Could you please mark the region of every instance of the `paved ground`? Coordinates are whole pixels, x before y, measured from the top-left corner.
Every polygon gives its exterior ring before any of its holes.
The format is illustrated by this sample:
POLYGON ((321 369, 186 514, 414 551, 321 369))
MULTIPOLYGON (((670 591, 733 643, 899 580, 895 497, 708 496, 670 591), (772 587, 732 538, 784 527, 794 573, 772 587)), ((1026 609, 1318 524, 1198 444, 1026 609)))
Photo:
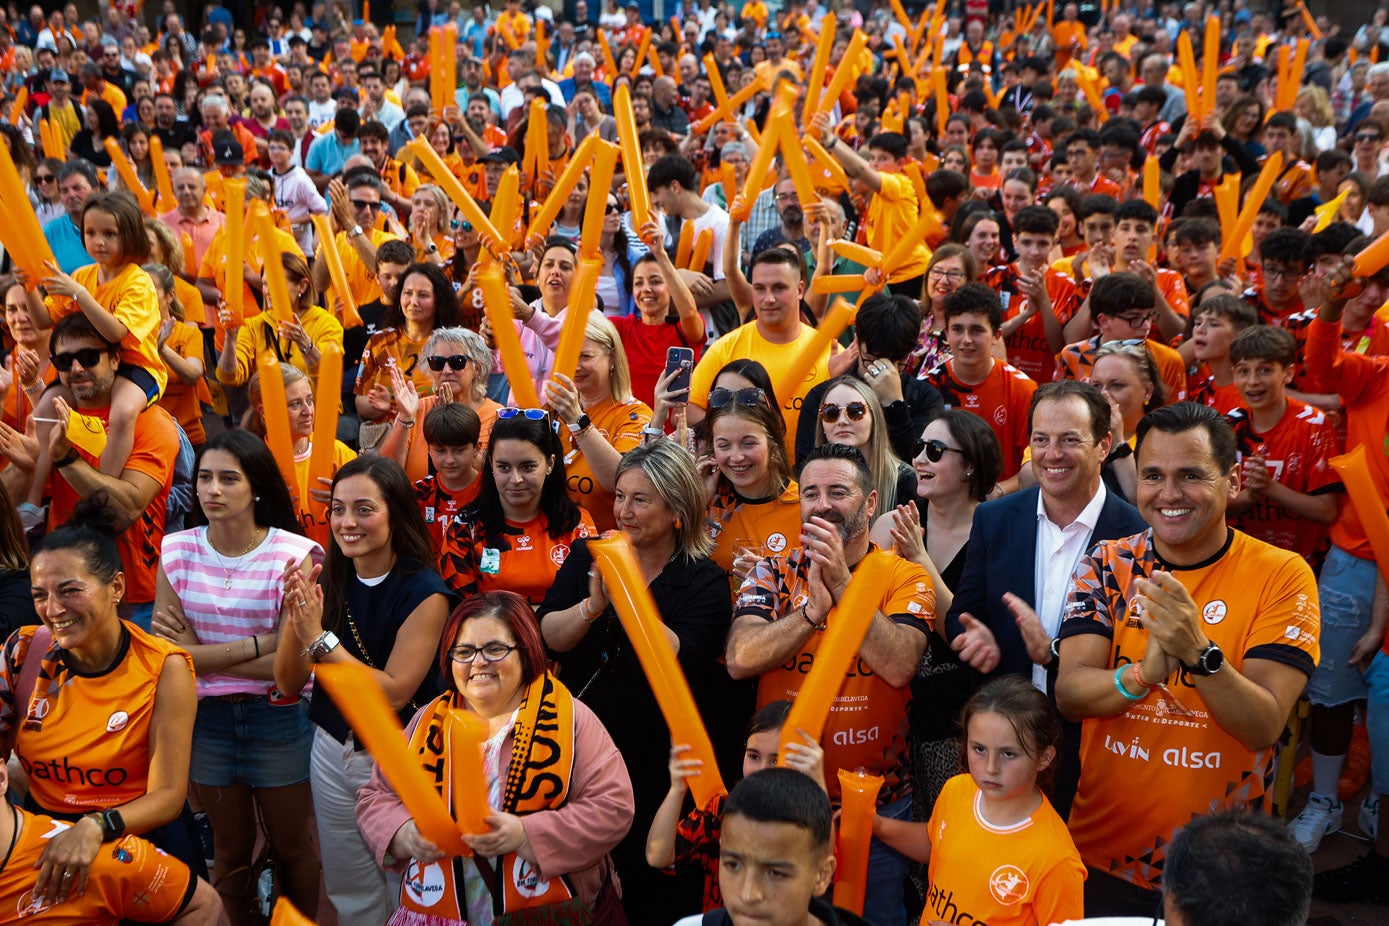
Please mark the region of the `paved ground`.
MULTIPOLYGON (((1342 831, 1326 838, 1313 858, 1316 872, 1350 863, 1370 849, 1367 837, 1359 832, 1357 822, 1363 794, 1344 802, 1345 813, 1342 831)), ((1366 904, 1334 904, 1314 900, 1311 912, 1310 926, 1389 926, 1389 907, 1366 904)), ((1294 816, 1305 801, 1306 788, 1302 788, 1292 804, 1294 816)))

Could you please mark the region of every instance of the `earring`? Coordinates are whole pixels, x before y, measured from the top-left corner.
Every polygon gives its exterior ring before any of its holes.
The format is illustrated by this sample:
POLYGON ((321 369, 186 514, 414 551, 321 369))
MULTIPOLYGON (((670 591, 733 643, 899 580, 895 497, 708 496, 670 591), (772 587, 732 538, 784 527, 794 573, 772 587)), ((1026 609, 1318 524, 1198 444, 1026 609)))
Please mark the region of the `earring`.
POLYGON ((262 499, 261 498, 260 496, 255 496, 255 501, 258 502, 262 499))
POLYGON ((972 470, 965 472, 963 476, 963 481, 967 481, 972 479, 973 474, 972 470))

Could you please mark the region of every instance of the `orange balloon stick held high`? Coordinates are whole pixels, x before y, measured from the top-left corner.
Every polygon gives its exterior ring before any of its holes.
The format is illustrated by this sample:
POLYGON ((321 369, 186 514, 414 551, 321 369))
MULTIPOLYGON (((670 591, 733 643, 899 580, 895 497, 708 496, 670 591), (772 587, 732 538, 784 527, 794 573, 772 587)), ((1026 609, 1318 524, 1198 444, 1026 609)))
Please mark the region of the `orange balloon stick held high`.
POLYGON ((1201 96, 1203 109, 1212 112, 1216 111, 1215 104, 1215 88, 1219 62, 1220 38, 1220 23, 1218 15, 1211 15, 1207 20, 1205 27, 1203 51, 1201 96))
POLYGON ((298 507, 298 481, 294 466, 293 440, 290 428, 285 388, 279 362, 273 350, 260 351, 257 359, 263 407, 262 414, 266 430, 266 442, 276 460, 283 477, 298 507))
POLYGON ((451 793, 455 818, 461 833, 469 835, 479 835, 491 831, 486 819, 491 813, 487 800, 488 790, 484 769, 483 751, 488 735, 487 723, 467 709, 450 709, 445 722, 445 733, 450 751, 451 793))
POLYGON ((675 261, 675 267, 687 267, 690 259, 694 237, 694 221, 684 221, 681 227, 677 247, 677 255, 675 261))
POLYGON ((703 60, 716 105, 720 105, 726 100, 728 95, 722 78, 722 74, 712 52, 704 54, 703 60))
POLYGON ((417 757, 411 755, 401 726, 369 668, 356 663, 324 663, 315 668, 316 685, 322 685, 395 791, 423 836, 444 852, 455 856, 471 854, 439 791, 431 784, 428 773, 422 768, 417 757))
POLYGON ((114 137, 107 137, 103 142, 103 147, 125 187, 133 194, 139 203, 142 211, 148 215, 153 215, 153 197, 139 179, 133 165, 114 137))
MULTIPOLYGON (((242 179, 230 179, 225 182, 223 191, 225 210, 223 249, 225 260, 225 280, 224 295, 225 305, 231 317, 230 324, 234 327, 240 326, 245 319, 244 306, 243 264, 245 251, 245 195, 246 181, 242 179)), ((296 483, 290 480, 291 487, 296 483)))
POLYGON ((1371 244, 1360 251, 1354 258, 1352 273, 1356 278, 1365 279, 1372 276, 1389 264, 1389 231, 1374 240, 1371 244))
POLYGON ((253 211, 252 227, 255 232, 259 248, 263 274, 266 282, 270 307, 277 322, 289 322, 294 320, 294 311, 289 294, 287 279, 274 233, 274 222, 262 203, 257 203, 253 211))
MULTIPOLYGON (((794 360, 786 369, 780 381, 774 384, 776 396, 788 398, 800 394, 800 388, 806 377, 816 366, 820 358, 829 350, 831 342, 838 338, 856 315, 856 311, 840 298, 831 306, 811 340, 805 343, 794 360)), ((809 731, 818 737, 819 732, 809 731)))
MULTIPOLYGON (((562 374, 573 379, 581 351, 590 315, 595 304, 596 285, 605 263, 601 257, 579 257, 578 265, 571 286, 571 296, 565 314, 552 368, 552 374, 562 374)), ((598 196, 597 201, 602 204, 605 198, 598 196)))
POLYGON ((532 216, 527 235, 542 235, 547 232, 564 207, 569 195, 582 177, 590 162, 598 144, 603 143, 596 132, 592 132, 580 143, 546 199, 539 210, 532 216))
POLYGON ((645 167, 641 152, 629 90, 626 84, 620 84, 614 94, 614 108, 622 156, 623 169, 627 184, 633 227, 638 230, 644 226, 650 216, 650 199, 646 181, 645 167))
MULTIPOLYGON (((156 187, 158 194, 157 211, 169 211, 177 207, 177 202, 172 188, 171 177, 166 159, 162 140, 157 133, 151 133, 149 140, 149 155, 151 160, 156 182, 156 187)), ((190 268, 189 272, 196 274, 196 268, 190 268)))
POLYGON ((1199 91, 1200 87, 1200 77, 1195 65, 1193 49, 1190 34, 1184 30, 1178 37, 1178 62, 1183 78, 1183 87, 1188 109, 1188 118, 1194 118, 1199 122, 1203 114, 1199 91))
MULTIPOLYGON (((586 204, 579 248, 580 256, 595 257, 600 256, 602 231, 606 213, 606 191, 610 189, 616 168, 618 149, 609 142, 600 141, 594 149, 590 179, 590 197, 586 204)), ((640 225, 635 229, 640 232, 640 225)))
POLYGON ((500 252, 506 249, 509 238, 504 239, 489 218, 435 151, 424 137, 417 137, 408 145, 429 173, 436 184, 440 186, 459 209, 464 218, 500 252))
POLYGON ((856 66, 860 55, 866 48, 866 37, 862 31, 856 29, 824 95, 815 107, 815 111, 826 113, 831 112, 845 90, 857 76, 858 70, 856 66))
POLYGON ((514 322, 513 313, 500 266, 491 263, 477 273, 479 287, 483 294, 484 308, 516 404, 521 407, 540 408, 541 404, 534 378, 528 366, 514 322))
POLYGON ((519 171, 514 163, 506 168, 498 182, 489 216, 493 226, 499 233, 506 249, 510 249, 515 242, 517 222, 520 206, 519 171))
POLYGON ((876 811, 877 796, 884 782, 883 777, 866 773, 862 770, 851 770, 840 768, 837 773, 841 788, 842 802, 838 841, 838 861, 833 897, 835 905, 856 914, 862 915, 866 891, 866 879, 872 833, 873 818, 876 811))
POLYGON ((328 268, 333 291, 340 304, 340 319, 345 327, 356 327, 363 324, 359 314, 349 285, 344 266, 326 215, 314 215, 310 217, 314 225, 328 268))
POLYGON ((731 96, 727 98, 711 112, 693 124, 691 131, 697 133, 707 132, 716 122, 731 118, 736 109, 740 107, 753 97, 762 87, 759 81, 753 80, 731 96))
POLYGON ((687 268, 702 273, 708 261, 713 241, 713 230, 706 228, 698 233, 687 268))
MULTIPOLYGON (((321 488, 320 478, 332 480, 336 447, 336 434, 340 408, 344 358, 341 350, 331 345, 322 350, 315 387, 314 422, 307 484, 310 490, 321 488)), ((324 515, 323 523, 327 523, 325 506, 310 499, 300 499, 301 508, 309 511, 311 502, 316 513, 324 515)))
POLYGON ((1237 258, 1245 256, 1239 251, 1244 238, 1250 231, 1259 209, 1267 198, 1282 169, 1283 155, 1281 151, 1275 151, 1266 160, 1256 181, 1245 200, 1234 227, 1229 230, 1229 236, 1223 239, 1221 258, 1237 258))
POLYGON ((807 77, 808 81, 805 99, 805 110, 813 112, 818 108, 824 75, 828 67, 837 29, 837 17, 833 12, 829 12, 821 19, 821 29, 811 70, 807 77))
POLYGON ((588 546, 601 572, 609 596, 640 663, 668 725, 672 744, 690 746, 685 757, 702 760, 702 769, 688 781, 697 806, 705 807, 712 798, 727 792, 721 779, 711 743, 691 694, 686 678, 666 637, 662 619, 628 541, 619 534, 608 539, 590 540, 588 546))
POLYGON ((1143 199, 1155 209, 1159 209, 1160 191, 1160 166, 1156 157, 1148 156, 1144 161, 1142 174, 1143 182, 1143 199))

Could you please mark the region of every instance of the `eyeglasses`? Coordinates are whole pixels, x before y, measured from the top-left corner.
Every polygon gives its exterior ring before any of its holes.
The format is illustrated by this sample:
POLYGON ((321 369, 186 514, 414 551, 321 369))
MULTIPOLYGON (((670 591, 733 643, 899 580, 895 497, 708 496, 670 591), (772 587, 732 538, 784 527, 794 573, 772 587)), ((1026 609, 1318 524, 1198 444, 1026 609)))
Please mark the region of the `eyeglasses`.
POLYGON ((930 462, 938 464, 946 452, 955 452, 964 456, 964 451, 957 448, 950 447, 939 439, 923 440, 918 438, 916 442, 916 450, 914 456, 920 456, 923 452, 930 462))
POLYGON ((360 210, 369 209, 374 211, 380 209, 382 205, 379 201, 366 201, 354 199, 349 201, 353 208, 360 210))
POLYGON ((952 282, 960 282, 964 280, 967 275, 965 271, 959 269, 947 268, 932 268, 929 272, 928 276, 934 280, 944 280, 952 282))
POLYGON ((51 360, 54 367, 60 372, 70 372, 75 362, 89 370, 99 364, 106 351, 95 348, 84 348, 77 351, 53 354, 51 360))
POLYGON ((550 414, 547 410, 532 408, 505 407, 497 410, 497 419, 508 419, 520 417, 533 421, 541 421, 550 420, 552 429, 558 434, 559 421, 550 419, 550 414))
POLYGON ((862 402, 851 402, 843 406, 832 403, 821 404, 820 415, 822 421, 827 424, 837 422, 845 413, 851 421, 861 421, 867 413, 867 405, 862 402))
POLYGON ((712 409, 722 408, 734 403, 746 407, 756 407, 769 405, 766 395, 762 389, 755 387, 746 387, 736 390, 719 387, 710 391, 708 398, 708 406, 712 409))
POLYGON ((1146 313, 1141 315, 1137 314, 1118 315, 1114 317, 1132 327, 1138 327, 1146 324, 1150 324, 1154 319, 1154 313, 1146 313))
POLYGON ((446 364, 453 371, 463 371, 469 360, 469 356, 462 354, 446 356, 432 355, 426 358, 429 368, 435 372, 442 372, 446 364))
POLYGON ((1303 275, 1303 271, 1293 268, 1288 268, 1272 266, 1265 264, 1262 267, 1262 274, 1266 280, 1281 279, 1297 279, 1303 275))
POLYGON ((455 647, 450 650, 450 656, 454 662, 465 665, 472 664, 480 653, 484 661, 489 664, 498 662, 506 658, 510 653, 518 648, 516 645, 508 645, 496 642, 486 644, 480 648, 466 645, 455 647))

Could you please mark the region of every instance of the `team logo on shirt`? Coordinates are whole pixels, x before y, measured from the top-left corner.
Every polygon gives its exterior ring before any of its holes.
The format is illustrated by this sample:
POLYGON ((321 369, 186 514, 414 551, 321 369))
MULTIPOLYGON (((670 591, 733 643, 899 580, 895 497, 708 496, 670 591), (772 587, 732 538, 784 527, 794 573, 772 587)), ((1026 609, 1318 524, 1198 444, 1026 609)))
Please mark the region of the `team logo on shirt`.
POLYGON ((516 855, 513 865, 513 873, 514 885, 517 891, 522 897, 531 898, 543 896, 550 888, 550 880, 539 877, 539 869, 534 867, 528 862, 516 855))
POLYGON ((106 725, 106 732, 111 733, 118 732, 125 728, 129 720, 129 716, 127 712, 119 710, 111 714, 106 725))
POLYGON ((16 911, 20 919, 41 914, 53 906, 53 902, 48 899, 39 898, 30 890, 23 893, 18 899, 16 911))
POLYGON ((1221 623, 1227 615, 1228 611, 1226 603, 1222 600, 1217 599, 1206 604, 1202 612, 1202 617, 1205 622, 1212 625, 1221 623))
POLYGON ((1018 866, 1008 865, 1001 865, 989 877, 989 890, 996 901, 1005 906, 1019 903, 1028 895, 1029 883, 1026 875, 1018 866))
POLYGON ((412 862, 405 873, 404 886, 412 901, 421 906, 431 906, 439 902, 444 895, 445 881, 443 873, 437 862, 421 866, 416 862, 412 862))
POLYGON ((557 567, 562 566, 569 553, 569 546, 562 544, 557 544, 550 549, 549 556, 552 561, 557 567))
POLYGON ((782 552, 787 547, 787 537, 779 531, 768 536, 766 543, 767 549, 774 554, 782 552))
POLYGON ((993 414, 994 421, 1001 426, 1007 424, 1008 412, 1006 406, 999 405, 995 410, 993 414))

